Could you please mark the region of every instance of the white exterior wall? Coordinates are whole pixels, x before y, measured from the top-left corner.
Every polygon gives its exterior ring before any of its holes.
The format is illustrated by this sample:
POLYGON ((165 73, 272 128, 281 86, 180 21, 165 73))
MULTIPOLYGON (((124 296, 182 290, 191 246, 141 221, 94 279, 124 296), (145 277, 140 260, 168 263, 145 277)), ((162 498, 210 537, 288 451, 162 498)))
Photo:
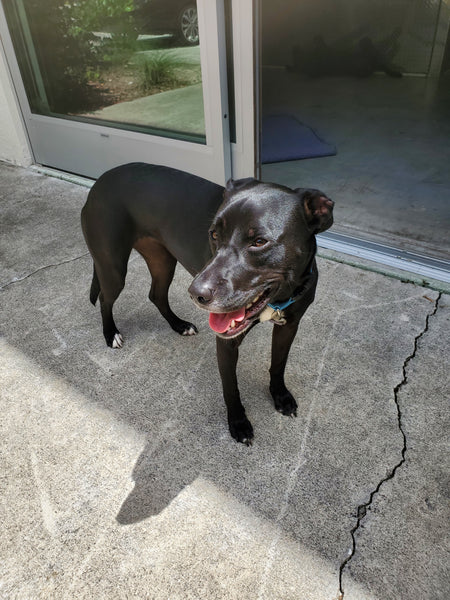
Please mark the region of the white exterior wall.
POLYGON ((4 55, 0 51, 0 160, 21 166, 28 166, 32 164, 33 160, 23 122, 21 118, 20 111, 12 85, 4 55))

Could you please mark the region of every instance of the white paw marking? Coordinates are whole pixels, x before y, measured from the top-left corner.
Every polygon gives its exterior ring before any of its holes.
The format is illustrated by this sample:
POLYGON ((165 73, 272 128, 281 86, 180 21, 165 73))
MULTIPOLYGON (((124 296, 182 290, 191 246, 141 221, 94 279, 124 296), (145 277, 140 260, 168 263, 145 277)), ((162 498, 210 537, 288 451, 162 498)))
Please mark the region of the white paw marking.
POLYGON ((183 335, 188 336, 196 335, 197 333, 196 329, 192 326, 191 325, 188 329, 183 332, 183 335))
POLYGON ((122 348, 124 341, 122 336, 120 333, 116 333, 118 334, 115 334, 112 345, 112 349, 113 348, 117 349, 122 348))

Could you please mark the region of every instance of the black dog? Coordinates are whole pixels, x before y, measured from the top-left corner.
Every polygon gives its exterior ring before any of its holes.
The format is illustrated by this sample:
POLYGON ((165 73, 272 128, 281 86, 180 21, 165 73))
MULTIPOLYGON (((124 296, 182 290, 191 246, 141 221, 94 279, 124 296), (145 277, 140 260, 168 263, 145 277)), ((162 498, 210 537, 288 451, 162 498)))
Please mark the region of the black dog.
POLYGON ((274 321, 270 375, 270 390, 277 410, 290 417, 296 414, 297 403, 284 384, 284 373, 289 351, 301 318, 313 300, 318 276, 315 258, 316 248, 315 234, 331 227, 333 203, 325 194, 316 190, 292 189, 274 184, 262 183, 252 178, 229 182, 225 188, 190 174, 162 166, 134 163, 115 168, 101 176, 92 188, 82 212, 82 229, 94 262, 94 271, 89 300, 94 304, 99 296, 105 338, 109 347, 120 348, 124 341, 113 320, 112 307, 124 286, 130 252, 134 247, 146 260, 152 279, 149 297, 174 330, 183 335, 192 335, 198 332, 194 325, 182 320, 173 313, 168 302, 168 290, 178 261, 195 277, 188 291, 198 306, 210 312, 210 325, 217 335, 217 355, 231 435, 239 442, 250 444, 254 433, 240 400, 236 376, 238 348, 249 329, 262 320, 274 321))

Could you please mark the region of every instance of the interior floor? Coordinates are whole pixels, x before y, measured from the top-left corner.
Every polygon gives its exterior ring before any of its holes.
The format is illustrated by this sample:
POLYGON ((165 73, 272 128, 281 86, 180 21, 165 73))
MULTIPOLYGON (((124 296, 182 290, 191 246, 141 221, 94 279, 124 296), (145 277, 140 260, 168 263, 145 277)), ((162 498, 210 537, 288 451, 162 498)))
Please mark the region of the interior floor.
POLYGON ((449 260, 450 192, 450 81, 413 77, 394 78, 378 75, 360 79, 350 77, 304 78, 283 68, 265 67, 262 74, 262 115, 290 114, 315 131, 319 138, 336 146, 337 154, 333 156, 262 165, 262 179, 294 187, 313 187, 321 189, 336 201, 334 231, 443 259, 449 260))

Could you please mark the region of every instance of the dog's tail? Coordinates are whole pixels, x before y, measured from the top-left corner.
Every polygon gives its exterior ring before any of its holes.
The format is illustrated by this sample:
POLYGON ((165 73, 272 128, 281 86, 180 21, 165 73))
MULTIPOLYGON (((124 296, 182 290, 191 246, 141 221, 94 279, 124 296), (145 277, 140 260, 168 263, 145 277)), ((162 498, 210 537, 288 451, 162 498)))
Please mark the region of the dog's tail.
POLYGON ((93 276, 90 291, 90 302, 95 306, 97 300, 100 292, 100 286, 98 278, 95 267, 95 265, 94 264, 93 272, 93 276))

